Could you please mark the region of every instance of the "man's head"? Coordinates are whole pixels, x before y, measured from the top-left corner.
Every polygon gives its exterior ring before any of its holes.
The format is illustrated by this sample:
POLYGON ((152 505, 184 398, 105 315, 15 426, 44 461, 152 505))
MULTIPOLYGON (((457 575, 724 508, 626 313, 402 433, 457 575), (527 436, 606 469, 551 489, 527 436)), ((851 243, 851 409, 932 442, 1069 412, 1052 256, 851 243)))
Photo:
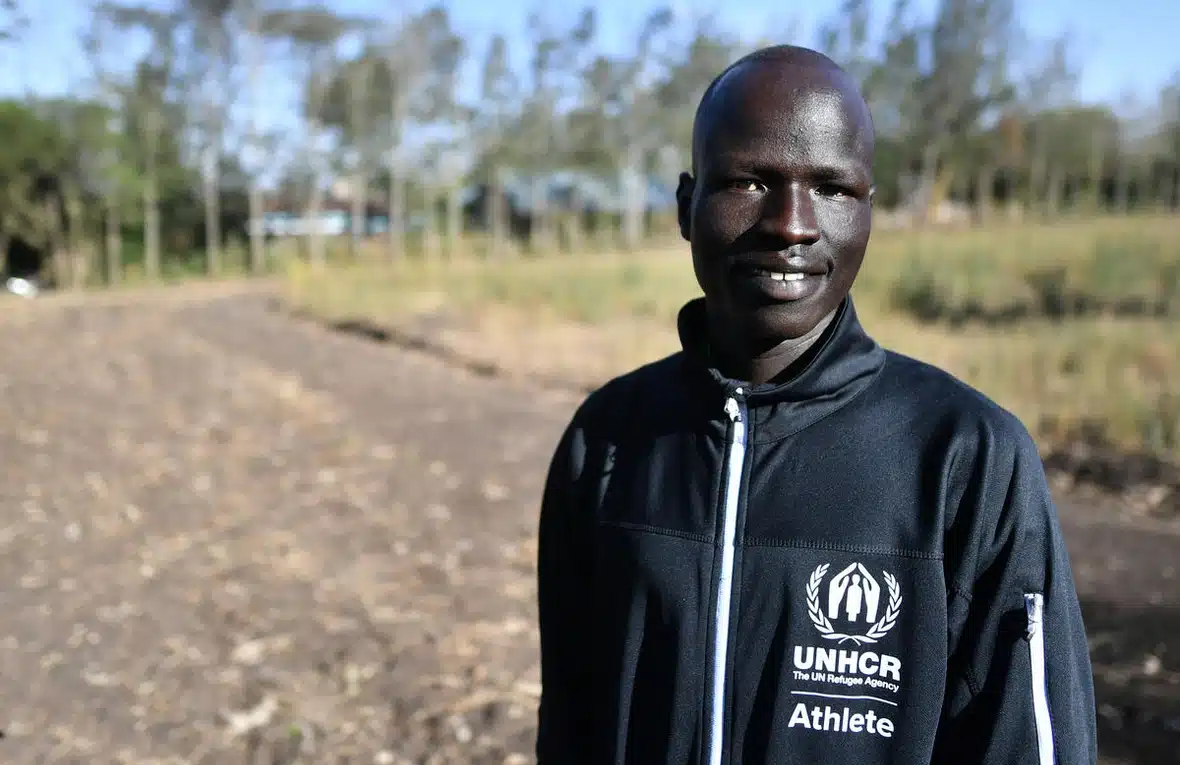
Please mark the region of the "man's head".
POLYGON ((849 292, 863 260, 870 235, 874 133, 868 107, 852 79, 827 57, 805 48, 778 46, 751 53, 723 72, 708 88, 695 115, 691 173, 682 174, 677 193, 681 234, 691 243, 695 273, 706 298, 711 321, 729 343, 742 345, 727 352, 753 357, 785 342, 804 337, 825 323, 849 292))

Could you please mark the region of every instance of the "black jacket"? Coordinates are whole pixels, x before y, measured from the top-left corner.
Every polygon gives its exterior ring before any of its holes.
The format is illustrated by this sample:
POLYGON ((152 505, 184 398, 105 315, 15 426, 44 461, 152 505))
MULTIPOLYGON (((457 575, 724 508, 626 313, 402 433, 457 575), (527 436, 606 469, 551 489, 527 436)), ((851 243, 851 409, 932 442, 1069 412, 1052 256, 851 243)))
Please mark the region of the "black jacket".
POLYGON ((1096 763, 1095 709, 1089 655, 1069 561, 1038 453, 1026 429, 1013 415, 944 371, 883 349, 865 333, 847 299, 807 368, 786 384, 749 388, 723 378, 707 363, 703 302, 686 304, 678 321, 684 351, 615 379, 588 397, 567 427, 551 463, 541 510, 538 565, 542 680, 537 751, 539 765, 787 765, 928 765, 1079 765, 1096 763))

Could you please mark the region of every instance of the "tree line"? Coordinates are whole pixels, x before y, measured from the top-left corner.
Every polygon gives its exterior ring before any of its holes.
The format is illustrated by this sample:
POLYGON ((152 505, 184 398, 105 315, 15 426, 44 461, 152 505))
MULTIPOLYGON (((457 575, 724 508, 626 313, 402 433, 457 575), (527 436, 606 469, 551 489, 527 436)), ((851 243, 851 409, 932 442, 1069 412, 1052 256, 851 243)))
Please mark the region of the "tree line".
MULTIPOLYGON (((354 257, 364 241, 377 241, 382 257, 458 253, 475 242, 490 257, 515 251, 589 248, 593 236, 630 249, 667 227, 675 175, 687 166, 693 113, 707 82, 741 54, 767 43, 795 42, 823 49, 861 81, 879 134, 876 176, 880 208, 897 222, 918 223, 957 215, 984 222, 992 218, 1180 208, 1180 72, 1151 104, 1083 104, 1076 97, 1082 63, 1068 37, 1035 40, 1022 31, 1012 0, 942 0, 925 16, 905 0, 889 0, 884 28, 874 28, 872 0, 848 0, 810 37, 787 30, 757 40, 728 35, 712 16, 685 18, 656 7, 633 32, 624 54, 605 49, 594 8, 531 16, 523 36, 494 33, 480 39, 460 33, 445 3, 386 18, 345 15, 323 5, 267 0, 177 0, 143 3, 95 1, 78 45, 87 62, 86 81, 67 96, 10 98, 0 108, 0 248, 11 272, 22 259, 48 263, 59 282, 118 281, 132 262, 148 280, 158 279, 169 262, 188 258, 215 276, 234 258, 255 272, 268 268, 267 213, 318 221, 327 210, 341 210, 354 257), (279 76, 298 93, 298 111, 276 129, 264 113, 279 76)), ((22 0, 0 0, 0 57, 22 43, 22 0)), ((304 239, 306 258, 324 263, 331 236, 313 228, 304 239)))

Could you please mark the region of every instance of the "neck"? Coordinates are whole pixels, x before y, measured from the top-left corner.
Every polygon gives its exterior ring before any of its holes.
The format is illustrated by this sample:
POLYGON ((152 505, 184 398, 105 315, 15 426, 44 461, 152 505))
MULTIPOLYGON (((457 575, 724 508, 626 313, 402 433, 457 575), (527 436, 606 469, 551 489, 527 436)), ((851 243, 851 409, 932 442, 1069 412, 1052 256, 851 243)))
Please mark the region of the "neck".
POLYGON ((718 340, 717 347, 730 350, 719 352, 717 361, 721 372, 732 379, 743 380, 755 385, 763 384, 789 377, 793 367, 800 367, 809 362, 818 341, 834 319, 837 311, 833 311, 822 319, 817 326, 803 336, 784 340, 764 350, 746 349, 741 341, 735 341, 735 336, 739 334, 731 329, 715 327, 710 331, 718 340))

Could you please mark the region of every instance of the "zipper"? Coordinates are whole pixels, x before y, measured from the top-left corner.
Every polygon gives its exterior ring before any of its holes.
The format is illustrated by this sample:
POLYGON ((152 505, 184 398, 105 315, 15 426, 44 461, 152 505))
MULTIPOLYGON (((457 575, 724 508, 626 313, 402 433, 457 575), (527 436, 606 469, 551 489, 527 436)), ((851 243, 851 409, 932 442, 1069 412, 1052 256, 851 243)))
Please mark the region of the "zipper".
POLYGON ((733 431, 726 457, 725 495, 722 510, 722 559, 718 578, 714 620, 715 624, 710 718, 710 737, 709 765, 722 765, 726 676, 730 631, 730 609, 732 598, 737 516, 747 439, 747 412, 740 387, 725 402, 725 412, 732 423, 733 431))
POLYGON ((1025 605, 1027 620, 1027 639, 1029 643, 1033 707, 1038 753, 1037 765, 1054 765, 1055 761, 1054 743, 1047 689, 1044 628, 1044 601, 1042 593, 1030 593, 1025 595, 1025 605))

